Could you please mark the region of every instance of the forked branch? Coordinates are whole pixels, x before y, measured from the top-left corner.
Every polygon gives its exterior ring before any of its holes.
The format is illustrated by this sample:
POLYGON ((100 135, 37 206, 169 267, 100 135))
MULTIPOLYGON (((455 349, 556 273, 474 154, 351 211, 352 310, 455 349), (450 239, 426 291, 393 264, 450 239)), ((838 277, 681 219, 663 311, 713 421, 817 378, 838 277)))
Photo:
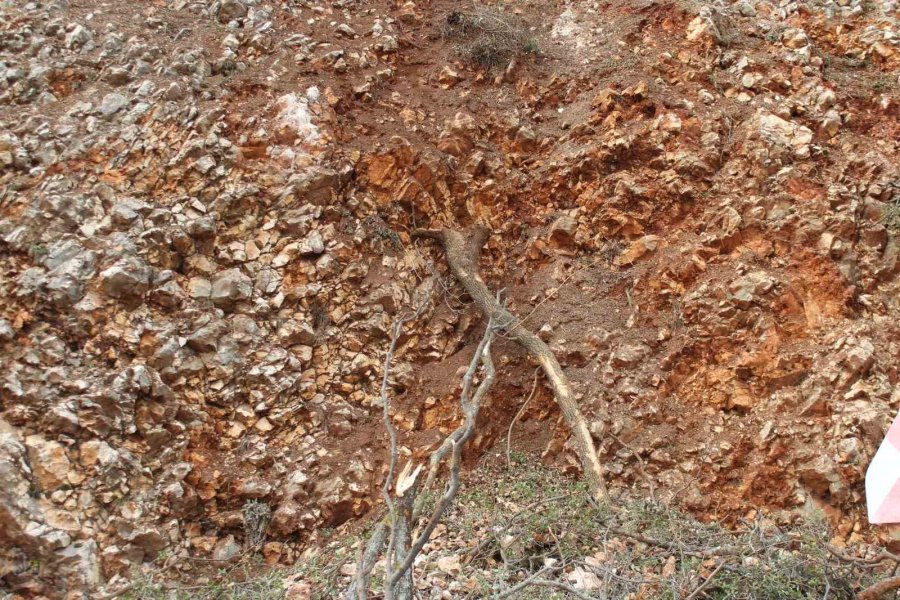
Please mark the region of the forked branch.
POLYGON ((490 235, 486 228, 476 226, 464 232, 447 229, 413 231, 413 237, 434 239, 440 242, 445 252, 451 271, 485 316, 527 351, 542 367, 554 392, 554 396, 575 443, 575 449, 583 468, 585 478, 595 499, 599 501, 608 497, 603 476, 603 472, 591 434, 575 399, 571 385, 554 354, 543 340, 529 330, 496 299, 478 273, 478 261, 482 247, 490 235))
POLYGON ((388 508, 388 515, 378 523, 365 549, 359 556, 356 575, 345 596, 348 600, 365 600, 368 596, 369 584, 372 570, 383 550, 386 538, 384 598, 390 600, 411 600, 413 592, 412 577, 412 566, 443 517, 455 500, 460 484, 460 467, 463 448, 473 434, 482 401, 489 391, 495 379, 495 371, 490 354, 490 345, 495 333, 493 324, 489 323, 464 376, 460 401, 464 421, 431 456, 429 473, 424 486, 419 486, 418 477, 421 467, 413 469, 408 465, 395 480, 398 457, 397 434, 390 419, 390 406, 387 383, 392 359, 403 325, 408 319, 400 318, 393 328, 391 343, 385 360, 381 391, 384 421, 390 440, 390 453, 388 474, 382 491, 388 508), (420 532, 415 532, 422 508, 421 493, 431 485, 443 460, 449 452, 451 456, 447 486, 420 532), (472 393, 472 384, 479 365, 483 366, 483 380, 472 393))

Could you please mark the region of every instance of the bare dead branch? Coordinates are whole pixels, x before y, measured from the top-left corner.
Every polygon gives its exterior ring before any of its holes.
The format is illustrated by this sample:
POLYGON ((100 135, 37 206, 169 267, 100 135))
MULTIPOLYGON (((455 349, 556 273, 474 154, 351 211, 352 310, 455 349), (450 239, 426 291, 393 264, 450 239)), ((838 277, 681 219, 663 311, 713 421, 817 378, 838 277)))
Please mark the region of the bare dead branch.
POLYGON ((698 558, 708 558, 712 556, 741 556, 740 548, 724 546, 718 546, 711 548, 693 549, 685 548, 683 544, 655 539, 639 533, 632 533, 622 529, 616 528, 611 528, 610 531, 614 534, 629 538, 642 543, 691 556, 698 558))
POLYGON ((386 532, 387 528, 384 520, 380 520, 377 525, 357 562, 355 578, 347 592, 347 597, 352 600, 366 600, 370 575, 385 542, 386 532))
POLYGON ((522 590, 528 587, 541 578, 541 576, 546 574, 552 570, 550 567, 544 567, 521 582, 511 588, 493 596, 491 600, 502 600, 510 597, 522 590))
POLYGON ((829 544, 823 544, 827 551, 834 556, 839 559, 846 562, 862 565, 876 565, 885 561, 892 561, 900 564, 900 556, 884 550, 872 558, 866 559, 849 556, 841 552, 829 544))
POLYGON ((450 474, 446 489, 424 528, 414 540, 412 535, 421 507, 418 467, 410 474, 406 469, 397 477, 398 447, 398 435, 390 419, 388 385, 390 366, 405 323, 421 314, 427 299, 414 314, 399 317, 393 326, 391 340, 385 359, 381 388, 384 424, 390 439, 389 468, 382 491, 389 513, 377 526, 365 549, 358 558, 356 576, 344 596, 350 600, 366 600, 371 571, 387 539, 384 595, 386 599, 409 600, 413 597, 412 566, 415 559, 422 550, 446 511, 454 501, 459 488, 459 474, 462 450, 474 432, 480 405, 495 380, 495 371, 490 354, 490 344, 495 334, 495 326, 490 321, 464 376, 460 400, 464 421, 445 441, 432 457, 431 481, 447 451, 452 451, 450 474), (472 394, 472 383, 479 364, 484 366, 484 378, 472 394))
POLYGON ((473 434, 481 402, 492 386, 495 379, 495 371, 490 354, 490 344, 494 334, 493 322, 489 321, 485 334, 470 364, 465 376, 460 400, 464 415, 464 420, 459 437, 455 440, 450 436, 452 452, 450 475, 446 490, 434 509, 427 524, 411 547, 402 564, 389 578, 386 587, 391 587, 400 581, 411 568, 415 558, 421 551, 448 508, 454 501, 459 488, 459 472, 462 449, 473 434), (470 396, 471 382, 479 360, 484 366, 485 375, 474 394, 470 396))
MULTIPOLYGON (((390 533, 386 558, 386 568, 391 572, 396 536, 397 511, 392 496, 391 491, 398 455, 397 442, 398 438, 396 430, 392 424, 389 412, 389 400, 387 392, 391 361, 401 334, 405 318, 401 317, 394 325, 391 341, 384 363, 384 371, 381 388, 381 399, 383 407, 383 420, 385 428, 389 435, 390 445, 389 466, 382 492, 389 513, 390 533)), ((385 600, 391 600, 392 596, 390 590, 385 590, 385 600)))
POLYGON ((394 596, 399 600, 412 600, 414 590, 413 585, 411 563, 418 552, 414 553, 411 545, 412 531, 414 524, 412 520, 413 505, 417 496, 418 478, 418 470, 412 476, 413 481, 410 488, 405 488, 398 504, 397 519, 394 529, 397 534, 397 543, 395 547, 395 562, 402 565, 397 571, 396 577, 386 582, 385 589, 391 588, 394 596), (409 566, 406 566, 409 558, 409 566))
MULTIPOLYGON (((389 512, 390 532, 386 557, 386 566, 387 572, 392 572, 397 530, 397 510, 391 494, 398 456, 398 436, 390 417, 390 403, 388 393, 388 385, 391 363, 404 326, 408 322, 417 318, 423 313, 431 297, 431 288, 414 312, 401 315, 396 321, 393 327, 391 341, 385 357, 380 393, 383 409, 383 420, 385 428, 388 433, 390 442, 389 466, 382 491, 389 512)), ((385 600, 392 600, 393 596, 389 585, 385 592, 385 600)))
POLYGON ((435 230, 417 230, 412 233, 413 237, 436 239, 441 243, 451 270, 460 284, 469 294, 486 317, 494 322, 512 339, 521 345, 541 365, 551 384, 558 405, 575 442, 575 449, 583 468, 585 478, 596 501, 604 500, 608 496, 597 451, 586 422, 580 411, 570 383, 555 356, 544 341, 523 326, 520 321, 495 299, 478 273, 478 260, 482 247, 487 240, 489 233, 485 227, 474 227, 464 232, 447 229, 435 230))
MULTIPOLYGON (((476 417, 480 404, 480 397, 472 400, 468 399, 474 375, 480 362, 484 361, 485 354, 487 351, 486 360, 490 363, 489 345, 493 337, 493 326, 489 323, 487 331, 478 346, 463 377, 461 396, 460 401, 464 416, 464 422, 446 438, 441 445, 431 456, 429 461, 430 465, 428 474, 422 490, 428 490, 436 478, 440 465, 447 453, 462 437, 470 426, 474 428, 474 418, 470 420, 470 412, 474 407, 476 417), (474 406, 476 400, 478 401, 478 405, 474 406)), ((416 518, 421 508, 420 501, 415 512, 416 518)), ((482 395, 487 392, 486 388, 482 395)))

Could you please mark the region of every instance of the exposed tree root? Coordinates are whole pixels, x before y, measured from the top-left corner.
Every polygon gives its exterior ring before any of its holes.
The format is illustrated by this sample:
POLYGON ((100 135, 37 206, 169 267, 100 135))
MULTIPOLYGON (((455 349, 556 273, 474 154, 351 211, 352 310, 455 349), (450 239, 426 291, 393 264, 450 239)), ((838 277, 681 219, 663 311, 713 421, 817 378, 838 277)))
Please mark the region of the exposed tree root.
POLYGON ((582 464, 585 478, 595 499, 602 500, 608 497, 602 468, 587 424, 578 407, 569 381, 552 351, 539 337, 521 325, 520 321, 506 309, 490 291, 478 273, 478 261, 482 247, 489 237, 489 232, 485 227, 475 226, 463 232, 446 229, 413 231, 413 237, 428 238, 439 241, 444 249, 450 269, 460 284, 468 293, 487 319, 492 321, 512 339, 522 346, 542 367, 553 389, 555 399, 574 438, 576 451, 582 464))
POLYGON ((900 576, 895 576, 880 582, 864 590, 857 596, 859 600, 874 600, 883 596, 889 592, 900 589, 900 576))

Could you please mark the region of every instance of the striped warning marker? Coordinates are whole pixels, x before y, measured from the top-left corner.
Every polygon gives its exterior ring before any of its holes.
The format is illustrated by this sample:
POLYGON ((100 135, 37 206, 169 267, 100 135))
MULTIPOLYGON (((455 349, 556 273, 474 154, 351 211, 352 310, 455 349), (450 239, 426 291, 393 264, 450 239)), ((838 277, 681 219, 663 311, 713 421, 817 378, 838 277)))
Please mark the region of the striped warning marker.
POLYGON ((866 494, 869 522, 873 524, 886 523, 900 523, 900 414, 897 415, 879 449, 870 464, 866 474, 866 494))

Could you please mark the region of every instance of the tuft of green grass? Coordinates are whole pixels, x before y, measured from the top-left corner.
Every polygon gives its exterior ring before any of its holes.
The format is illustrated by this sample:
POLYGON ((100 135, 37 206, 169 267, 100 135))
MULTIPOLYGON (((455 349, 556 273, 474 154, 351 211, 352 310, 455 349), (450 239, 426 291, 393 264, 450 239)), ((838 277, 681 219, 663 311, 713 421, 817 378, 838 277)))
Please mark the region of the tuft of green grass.
POLYGON ((45 244, 39 243, 35 243, 30 246, 29 250, 29 254, 35 261, 39 261, 49 253, 49 250, 45 244))

